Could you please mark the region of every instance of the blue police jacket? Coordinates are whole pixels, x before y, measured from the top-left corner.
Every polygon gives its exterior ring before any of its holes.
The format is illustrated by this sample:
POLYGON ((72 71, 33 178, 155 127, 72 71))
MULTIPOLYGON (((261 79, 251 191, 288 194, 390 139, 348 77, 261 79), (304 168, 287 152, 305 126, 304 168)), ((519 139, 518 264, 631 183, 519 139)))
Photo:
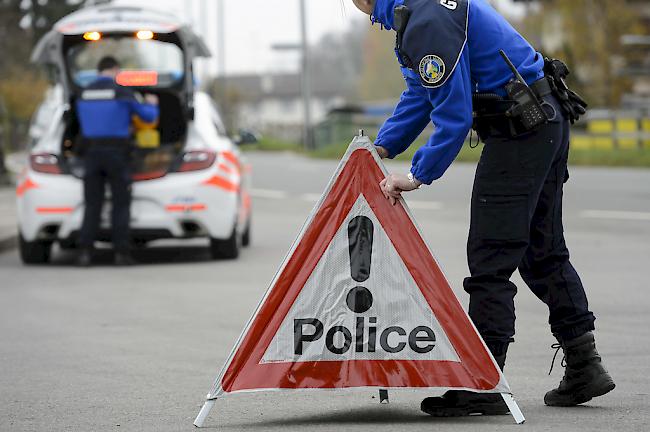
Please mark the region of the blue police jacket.
POLYGON ((77 115, 80 123, 82 136, 86 138, 128 138, 131 133, 132 114, 137 114, 144 122, 153 122, 158 118, 159 114, 158 106, 138 102, 132 90, 119 85, 111 77, 101 77, 84 89, 76 104, 77 115))
POLYGON ((380 129, 375 144, 385 148, 391 159, 406 150, 431 121, 435 127, 435 131, 426 144, 415 152, 411 171, 415 178, 427 185, 442 176, 459 152, 472 125, 472 93, 477 92, 493 92, 504 95, 504 86, 513 78, 513 74, 500 55, 498 50, 504 50, 529 85, 543 77, 544 58, 497 12, 484 0, 376 0, 372 19, 390 30, 394 25, 394 8, 403 4, 410 9, 411 15, 403 35, 402 46, 398 53, 398 58, 407 87, 393 113, 380 129))

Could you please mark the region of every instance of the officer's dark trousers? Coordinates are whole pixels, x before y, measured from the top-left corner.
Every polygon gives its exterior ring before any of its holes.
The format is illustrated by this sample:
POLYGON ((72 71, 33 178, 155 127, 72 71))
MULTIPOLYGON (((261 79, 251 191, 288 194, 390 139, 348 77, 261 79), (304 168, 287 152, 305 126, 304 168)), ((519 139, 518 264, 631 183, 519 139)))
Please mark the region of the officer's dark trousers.
POLYGON ((514 340, 515 326, 514 298, 517 288, 509 279, 517 268, 532 292, 548 306, 551 332, 562 339, 571 339, 594 329, 594 315, 589 311, 586 295, 580 279, 570 260, 563 233, 562 212, 563 185, 568 179, 567 162, 569 147, 569 123, 564 120, 554 99, 547 96, 558 112, 557 118, 535 131, 514 139, 497 133, 484 138, 485 145, 476 173, 471 204, 471 220, 468 244, 468 262, 471 276, 465 279, 464 288, 470 295, 469 314, 483 338, 496 356, 514 340))
POLYGON ((112 145, 96 145, 90 147, 85 156, 84 199, 85 197, 85 213, 80 235, 80 247, 85 248, 90 248, 95 240, 100 226, 102 209, 105 193, 105 183, 108 182, 111 188, 112 204, 111 222, 112 226, 112 241, 115 251, 121 253, 127 252, 129 248, 129 228, 131 193, 131 184, 128 149, 124 146, 112 145))

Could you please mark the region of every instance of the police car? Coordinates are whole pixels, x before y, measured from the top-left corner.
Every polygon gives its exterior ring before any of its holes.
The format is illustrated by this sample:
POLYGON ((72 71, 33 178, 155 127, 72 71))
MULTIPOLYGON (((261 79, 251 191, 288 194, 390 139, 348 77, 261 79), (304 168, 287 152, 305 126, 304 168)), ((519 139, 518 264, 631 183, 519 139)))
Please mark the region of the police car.
MULTIPOLYGON (((147 124, 134 117, 133 180, 131 214, 131 234, 134 244, 141 246, 158 239, 209 238, 213 258, 237 258, 241 247, 250 243, 251 206, 250 189, 250 168, 237 146, 255 138, 250 134, 241 134, 244 138, 232 139, 228 137, 217 109, 209 96, 195 88, 192 65, 194 58, 210 56, 203 41, 189 28, 172 15, 134 7, 109 6, 84 8, 60 20, 37 45, 31 59, 49 68, 56 82, 35 114, 30 133, 29 163, 18 180, 17 197, 20 254, 24 263, 47 263, 53 243, 58 242, 63 249, 75 249, 84 213, 83 186, 83 162, 84 144, 80 137, 74 102, 95 78, 98 59, 108 55, 115 57, 122 65, 122 73, 116 78, 119 84, 132 87, 136 93, 156 94, 160 101, 160 118, 157 124, 147 124)), ((110 241, 110 190, 107 190, 98 241, 110 241)))

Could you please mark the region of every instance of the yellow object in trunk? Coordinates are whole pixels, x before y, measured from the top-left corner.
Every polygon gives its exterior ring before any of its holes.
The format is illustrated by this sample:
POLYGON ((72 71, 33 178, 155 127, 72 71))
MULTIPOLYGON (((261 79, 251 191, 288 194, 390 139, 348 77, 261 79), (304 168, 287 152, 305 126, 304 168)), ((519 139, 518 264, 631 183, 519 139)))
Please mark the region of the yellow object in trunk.
POLYGON ((133 116, 132 119, 135 130, 135 140, 137 147, 142 148, 148 148, 148 149, 160 147, 160 132, 156 129, 158 125, 158 121, 150 123, 145 122, 137 116, 133 116))

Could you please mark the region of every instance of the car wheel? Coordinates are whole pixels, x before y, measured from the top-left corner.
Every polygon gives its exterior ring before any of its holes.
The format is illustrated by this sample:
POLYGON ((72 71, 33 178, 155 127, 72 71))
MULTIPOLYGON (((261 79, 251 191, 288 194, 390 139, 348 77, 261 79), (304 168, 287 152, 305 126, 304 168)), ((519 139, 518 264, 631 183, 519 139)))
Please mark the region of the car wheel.
POLYGON ((250 246, 251 240, 251 226, 252 222, 250 216, 249 218, 244 232, 242 235, 242 246, 246 247, 250 246))
POLYGON ((210 238, 210 251, 213 259, 235 259, 239 256, 241 244, 240 241, 240 237, 235 226, 230 237, 226 239, 220 239, 210 238))
POLYGON ((21 260, 26 264, 43 264, 49 261, 51 251, 52 243, 50 242, 37 241, 31 242, 26 241, 20 233, 19 238, 19 248, 21 260))

